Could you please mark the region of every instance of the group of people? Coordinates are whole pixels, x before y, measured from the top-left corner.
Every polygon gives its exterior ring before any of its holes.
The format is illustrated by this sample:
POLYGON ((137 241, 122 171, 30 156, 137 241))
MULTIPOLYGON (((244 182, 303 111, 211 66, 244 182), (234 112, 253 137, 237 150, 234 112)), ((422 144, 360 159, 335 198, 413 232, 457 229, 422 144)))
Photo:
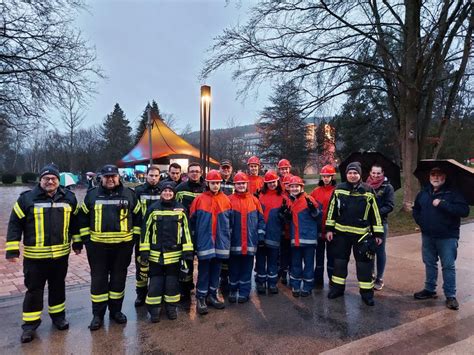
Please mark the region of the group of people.
MULTIPOLYGON (((93 317, 89 327, 92 332, 102 327, 107 309, 110 319, 122 325, 128 321, 122 309, 128 267, 135 249, 137 307, 146 305, 152 323, 159 322, 163 310, 169 319, 176 319, 178 303, 190 308, 192 291, 195 287, 196 312, 202 316, 209 312, 208 306, 220 310, 226 306, 220 294, 225 294, 229 303, 244 303, 249 301, 253 271, 258 294, 278 294, 277 282, 290 285, 293 297, 309 297, 314 287, 323 287, 325 263, 329 282, 328 298, 332 299, 343 296, 348 272, 347 267, 352 249, 355 257, 361 299, 369 306, 374 306, 374 290, 382 290, 386 259, 387 217, 394 207, 394 192, 381 166, 373 165, 367 182, 362 182, 362 168, 359 162, 350 163, 344 172, 347 182, 336 184, 334 167, 329 165, 322 167, 319 185, 308 195, 305 191, 303 178, 291 174, 291 163, 286 159, 279 160, 278 171, 270 170, 260 177, 261 163, 257 156, 247 160, 248 173, 237 172, 234 176, 230 160, 221 161, 219 170, 211 170, 204 175, 199 163, 188 164, 188 181, 180 182, 181 166, 171 163, 168 177, 160 182, 160 168, 152 164, 148 169, 145 183, 134 190, 123 186, 116 165, 104 165, 99 186, 89 189, 81 205, 72 192, 59 186, 59 171, 55 165, 47 165, 41 170, 39 184, 31 190, 22 193, 13 207, 8 227, 6 256, 9 261, 17 262, 23 235, 24 270, 26 290, 23 306, 22 342, 31 342, 41 321, 44 286, 48 282, 48 310, 54 326, 61 331, 70 327, 65 317, 65 280, 71 243, 74 254, 80 254, 85 244, 91 272, 91 296, 93 317), (194 260, 197 256, 197 282, 194 286, 194 260)), ((461 217, 470 212, 463 198, 446 184, 446 173, 435 168, 430 175, 430 185, 416 198, 414 216, 423 233, 423 259, 427 271, 425 289, 415 294, 416 299, 436 297, 437 259, 441 258, 448 308, 456 309, 454 266, 461 217)))

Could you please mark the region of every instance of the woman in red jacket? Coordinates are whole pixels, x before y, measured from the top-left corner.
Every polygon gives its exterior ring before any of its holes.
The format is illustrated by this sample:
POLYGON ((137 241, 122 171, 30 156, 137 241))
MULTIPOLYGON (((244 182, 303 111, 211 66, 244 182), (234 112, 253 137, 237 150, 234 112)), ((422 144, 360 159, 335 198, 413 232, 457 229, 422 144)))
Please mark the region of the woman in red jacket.
MULTIPOLYGON (((323 209, 322 224, 322 231, 318 238, 318 243, 316 249, 315 285, 315 287, 320 288, 324 287, 324 255, 327 248, 325 236, 325 223, 330 199, 334 190, 335 190, 336 184, 335 178, 336 172, 335 168, 331 165, 326 165, 321 169, 320 174, 321 178, 316 188, 310 194, 315 200, 321 204, 323 209)), ((327 256, 327 271, 328 279, 330 280, 332 276, 334 261, 329 252, 326 252, 327 256)))

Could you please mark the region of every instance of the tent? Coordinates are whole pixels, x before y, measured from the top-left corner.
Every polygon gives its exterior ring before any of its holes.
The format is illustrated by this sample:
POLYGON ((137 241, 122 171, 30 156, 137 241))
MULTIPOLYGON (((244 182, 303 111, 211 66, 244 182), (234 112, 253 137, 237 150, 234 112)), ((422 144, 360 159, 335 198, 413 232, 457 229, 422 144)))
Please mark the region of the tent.
MULTIPOLYGON (((154 160, 171 157, 178 158, 184 156, 200 159, 200 151, 174 132, 152 111, 152 147, 153 149, 152 156, 154 160)), ((149 162, 149 141, 148 126, 136 146, 120 160, 117 163, 118 167, 123 167, 149 162)), ((211 163, 218 164, 216 160, 210 158, 211 163)))

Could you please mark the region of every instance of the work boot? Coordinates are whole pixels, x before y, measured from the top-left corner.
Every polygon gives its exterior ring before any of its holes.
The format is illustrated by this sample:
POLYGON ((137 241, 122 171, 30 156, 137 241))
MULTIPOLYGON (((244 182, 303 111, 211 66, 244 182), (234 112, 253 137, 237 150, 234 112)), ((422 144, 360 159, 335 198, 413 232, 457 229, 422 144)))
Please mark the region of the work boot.
POLYGON ((433 298, 437 298, 437 296, 436 292, 429 291, 425 289, 423 289, 423 290, 414 294, 414 298, 420 300, 430 299, 433 298))
POLYGON ((191 292, 189 291, 183 291, 180 298, 180 304, 183 309, 187 311, 190 310, 191 306, 191 292))
POLYGON ((364 303, 368 306, 374 306, 375 304, 374 299, 372 294, 361 294, 361 297, 364 303))
POLYGON ((292 289, 292 296, 296 298, 300 297, 300 290, 294 289, 292 289))
POLYGON ((311 295, 311 291, 302 290, 300 293, 301 297, 307 297, 311 295))
POLYGON ((287 277, 287 273, 286 271, 282 271, 281 276, 281 282, 283 285, 287 285, 288 283, 287 277))
POLYGON ((449 309, 454 310, 458 310, 459 308, 459 304, 456 298, 454 297, 447 297, 446 302, 446 307, 449 309))
POLYGON ((144 305, 146 300, 147 291, 146 288, 143 292, 141 289, 137 289, 137 296, 135 300, 134 305, 136 307, 140 307, 144 305))
POLYGON ((209 305, 217 309, 221 309, 225 308, 225 306, 224 302, 220 301, 217 295, 208 295, 206 299, 207 306, 208 305, 209 305))
POLYGON ((204 315, 208 313, 208 309, 205 298, 201 297, 202 298, 197 298, 196 307, 197 313, 201 315, 204 315))
POLYGON ((239 295, 238 299, 238 303, 245 303, 249 301, 249 297, 247 296, 241 296, 239 295))
POLYGON ((89 326, 89 328, 92 332, 93 331, 97 330, 101 328, 103 324, 103 317, 96 315, 94 315, 92 320, 89 326))
POLYGON ((237 292, 235 291, 230 291, 228 297, 228 301, 231 303, 236 303, 237 301, 237 292))
POLYGON ((115 312, 110 314, 110 319, 114 320, 117 324, 123 324, 127 323, 127 317, 120 311, 115 312))
POLYGON ((153 323, 158 323, 160 320, 161 308, 160 306, 156 307, 156 306, 154 307, 148 307, 148 311, 150 315, 150 321, 153 323))
POLYGON ((176 305, 166 304, 165 308, 168 319, 173 320, 177 319, 177 309, 176 305))
POLYGON ((340 297, 342 297, 344 294, 344 290, 338 289, 334 287, 331 287, 328 294, 328 298, 330 299, 334 299, 340 297))
POLYGON ((257 282, 256 285, 256 289, 258 294, 265 294, 266 292, 266 288, 264 283, 257 282))
POLYGON ((324 287, 324 279, 319 277, 317 278, 315 278, 315 288, 318 289, 323 289, 324 287))
POLYGON ((22 332, 21 339, 21 343, 26 343, 30 342, 34 339, 35 335, 35 331, 36 330, 28 328, 30 329, 24 329, 22 332))
POLYGON ((66 330, 69 328, 69 324, 67 320, 65 318, 61 317, 62 318, 56 318, 52 319, 52 322, 55 327, 59 330, 66 330))
POLYGON ((268 287, 270 293, 273 294, 278 294, 279 292, 278 288, 276 287, 278 286, 272 285, 268 287))
POLYGON ((226 277, 220 279, 220 283, 219 288, 221 293, 223 294, 227 294, 229 291, 229 285, 228 278, 226 277))

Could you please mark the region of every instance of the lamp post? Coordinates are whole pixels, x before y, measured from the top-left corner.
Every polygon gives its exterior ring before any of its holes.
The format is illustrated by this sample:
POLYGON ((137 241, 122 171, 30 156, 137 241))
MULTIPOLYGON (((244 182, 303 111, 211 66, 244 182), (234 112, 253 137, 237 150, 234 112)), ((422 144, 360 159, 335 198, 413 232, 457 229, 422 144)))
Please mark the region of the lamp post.
POLYGON ((149 164, 150 166, 153 165, 153 159, 152 152, 153 154, 152 141, 152 126, 153 124, 151 114, 151 107, 149 107, 147 113, 147 125, 149 141, 149 164))
POLYGON ((209 167, 210 147, 210 120, 211 98, 211 90, 210 86, 204 85, 201 88, 200 113, 200 160, 204 173, 206 173, 209 167))

